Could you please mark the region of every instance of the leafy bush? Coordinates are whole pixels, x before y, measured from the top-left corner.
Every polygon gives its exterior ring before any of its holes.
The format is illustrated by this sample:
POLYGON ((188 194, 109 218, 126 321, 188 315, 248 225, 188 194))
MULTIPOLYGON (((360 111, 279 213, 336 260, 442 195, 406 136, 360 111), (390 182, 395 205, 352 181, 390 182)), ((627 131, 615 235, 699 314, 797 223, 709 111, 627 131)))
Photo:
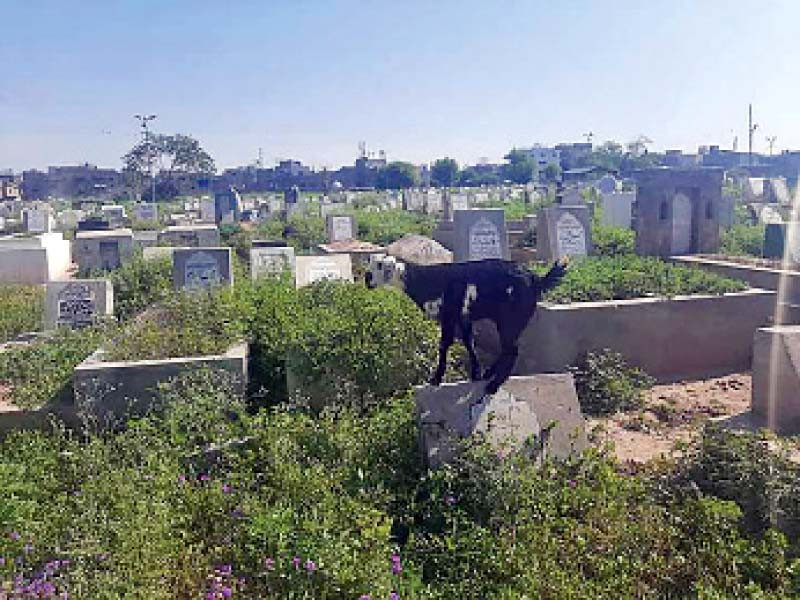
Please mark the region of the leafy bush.
POLYGON ((644 400, 644 392, 653 385, 655 380, 639 369, 629 366, 621 354, 607 349, 600 352, 589 352, 583 355, 571 369, 574 376, 577 395, 583 412, 590 415, 606 415, 621 411, 633 410, 642 407, 644 400))
POLYGON ((763 250, 765 227, 762 223, 755 225, 735 225, 721 233, 720 248, 720 254, 731 256, 752 256, 759 257, 763 256, 763 250))
POLYGON ((743 282, 706 272, 698 268, 672 264, 653 257, 642 257, 635 255, 621 255, 610 257, 589 257, 573 264, 559 285, 544 296, 546 301, 560 303, 615 300, 652 296, 663 297, 697 294, 721 294, 744 290, 747 286, 743 282))
POLYGON ((379 212, 375 211, 356 211, 355 213, 358 229, 358 236, 360 240, 371 242, 380 245, 387 245, 399 239, 408 234, 418 234, 430 237, 436 225, 436 220, 434 216, 400 210, 384 210, 379 212))
POLYGON ((597 256, 612 256, 634 254, 635 250, 635 234, 632 230, 620 227, 607 226, 595 224, 592 229, 592 253, 597 256))
POLYGON ((438 334, 436 327, 405 294, 389 288, 369 290, 362 286, 332 281, 304 288, 299 293, 300 308, 305 314, 302 325, 288 348, 291 371, 302 391, 318 401, 339 405, 351 403, 360 408, 374 402, 387 399, 398 391, 422 382, 430 373, 437 354, 438 334))
POLYGON ((154 360, 169 358, 223 354, 236 341, 244 338, 246 334, 245 324, 240 320, 233 292, 229 289, 211 292, 187 292, 175 293, 139 317, 121 332, 106 349, 106 360, 113 361, 154 360))
POLYGON ((48 337, 39 339, 27 344, 8 349, 0 354, 0 384, 10 387, 10 399, 17 405, 24 408, 36 408, 58 398, 72 398, 71 381, 74 367, 81 362, 99 346, 103 338, 105 331, 99 328, 88 328, 75 331, 63 327, 48 337))
POLYGON ((0 285, 0 343, 10 340, 22 333, 41 330, 42 325, 42 317, 44 309, 44 290, 42 286, 30 285, 0 285))
POLYGON ((114 290, 114 304, 116 317, 121 320, 126 320, 134 316, 149 306, 167 297, 172 291, 172 261, 168 258, 163 258, 148 260, 138 256, 110 273, 108 277, 112 283, 114 290))

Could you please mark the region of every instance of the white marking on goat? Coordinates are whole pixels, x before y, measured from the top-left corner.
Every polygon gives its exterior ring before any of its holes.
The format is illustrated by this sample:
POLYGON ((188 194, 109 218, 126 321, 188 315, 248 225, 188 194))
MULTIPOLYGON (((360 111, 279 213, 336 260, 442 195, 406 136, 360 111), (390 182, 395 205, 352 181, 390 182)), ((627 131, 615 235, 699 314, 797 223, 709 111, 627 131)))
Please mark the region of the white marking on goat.
POLYGON ((462 309, 462 316, 468 316, 471 305, 476 300, 477 296, 477 286, 473 284, 468 284, 465 291, 463 300, 462 309))
POLYGON ((442 298, 439 298, 438 300, 425 302, 423 306, 425 314, 428 318, 435 319, 439 318, 440 309, 442 302, 442 298))
POLYGON ((509 297, 510 296, 513 294, 513 286, 508 286, 506 289, 506 293, 509 297))

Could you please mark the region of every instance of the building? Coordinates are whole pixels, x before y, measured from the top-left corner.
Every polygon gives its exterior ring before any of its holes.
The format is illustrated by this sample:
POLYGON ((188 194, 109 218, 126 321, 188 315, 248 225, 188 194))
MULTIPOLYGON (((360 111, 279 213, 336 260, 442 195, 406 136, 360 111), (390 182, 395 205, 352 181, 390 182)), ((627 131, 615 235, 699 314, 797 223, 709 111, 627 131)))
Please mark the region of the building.
POLYGON ((583 143, 564 143, 558 144, 554 147, 559 151, 560 159, 560 165, 563 170, 567 170, 585 166, 587 159, 592 154, 593 148, 591 141, 583 143))
POLYGON ((534 147, 519 150, 528 155, 532 160, 536 166, 539 180, 543 177, 544 172, 548 166, 553 165, 557 167, 561 167, 560 151, 556 148, 546 147, 535 143, 534 147))
POLYGON ((125 180, 122 173, 114 169, 100 168, 88 163, 75 166, 49 166, 46 173, 35 170, 23 171, 22 190, 22 196, 27 200, 45 199, 49 197, 61 197, 66 198, 82 196, 101 197, 113 197, 125 191, 125 180))

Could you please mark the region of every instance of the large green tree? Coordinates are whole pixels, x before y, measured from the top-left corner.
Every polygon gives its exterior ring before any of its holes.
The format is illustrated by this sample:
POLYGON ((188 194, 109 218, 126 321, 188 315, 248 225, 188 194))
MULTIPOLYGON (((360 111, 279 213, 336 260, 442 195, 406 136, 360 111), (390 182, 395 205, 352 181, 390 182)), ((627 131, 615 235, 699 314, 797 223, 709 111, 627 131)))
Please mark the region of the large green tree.
POLYGON ((419 185, 419 175, 416 167, 410 163, 406 162, 397 161, 389 163, 378 172, 376 186, 380 189, 400 189, 413 187, 419 185))
POLYGON ((452 158, 446 157, 435 161, 431 169, 431 180, 434 186, 443 187, 449 187, 453 185, 457 182, 459 173, 458 163, 452 158))
POLYGON ((122 157, 125 171, 137 187, 143 183, 152 165, 153 173, 159 173, 161 177, 159 187, 163 194, 171 195, 176 188, 172 183, 174 176, 181 173, 213 174, 216 170, 214 160, 202 147, 198 141, 190 136, 182 134, 167 135, 153 133, 140 142, 122 157))
POLYGON ((504 157, 508 161, 503 167, 503 177, 515 183, 522 184, 529 183, 536 175, 536 165, 530 155, 523 151, 517 149, 513 149, 504 157))

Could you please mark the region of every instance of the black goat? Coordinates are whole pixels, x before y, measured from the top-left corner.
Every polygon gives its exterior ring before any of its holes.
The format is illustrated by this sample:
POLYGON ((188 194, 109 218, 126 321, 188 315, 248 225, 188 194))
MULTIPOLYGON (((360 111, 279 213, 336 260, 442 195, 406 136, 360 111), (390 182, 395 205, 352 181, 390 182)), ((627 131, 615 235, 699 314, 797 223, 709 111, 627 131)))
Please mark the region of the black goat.
POLYGON ((373 288, 384 283, 401 287, 410 298, 427 313, 438 318, 441 326, 441 336, 437 368, 431 380, 431 385, 439 385, 445 372, 447 353, 457 334, 461 337, 469 355, 471 380, 488 380, 486 394, 494 394, 511 374, 518 354, 518 339, 533 316, 542 294, 556 286, 566 271, 566 261, 555 263, 544 277, 540 277, 510 261, 494 260, 428 265, 403 264, 390 257, 374 257, 365 278, 368 287, 373 288), (501 353, 492 366, 482 373, 474 348, 473 323, 481 319, 488 319, 494 322, 500 338, 501 353))

